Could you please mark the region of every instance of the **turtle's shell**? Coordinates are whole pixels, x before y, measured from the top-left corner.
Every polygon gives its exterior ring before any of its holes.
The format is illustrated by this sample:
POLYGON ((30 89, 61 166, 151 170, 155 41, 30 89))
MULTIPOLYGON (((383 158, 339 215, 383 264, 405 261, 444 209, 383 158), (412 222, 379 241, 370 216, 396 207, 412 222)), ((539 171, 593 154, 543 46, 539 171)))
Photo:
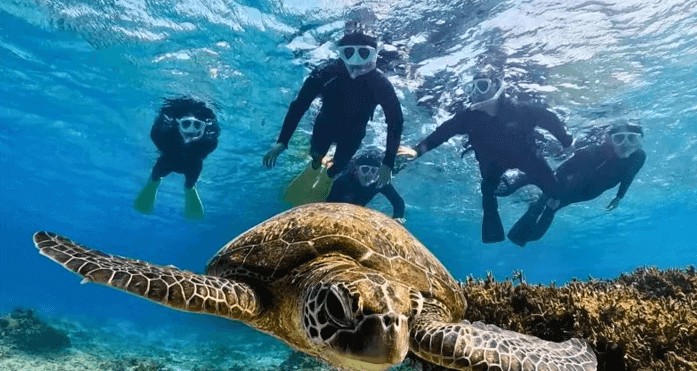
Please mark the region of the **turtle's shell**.
POLYGON ((339 203, 314 203, 295 208, 272 218, 252 228, 227 244, 207 263, 206 274, 228 278, 246 279, 270 282, 283 278, 304 263, 328 254, 342 254, 353 258, 364 266, 420 291, 423 296, 437 299, 447 305, 454 314, 464 311, 465 301, 458 284, 444 267, 420 242, 398 223, 381 213, 364 207, 339 203))

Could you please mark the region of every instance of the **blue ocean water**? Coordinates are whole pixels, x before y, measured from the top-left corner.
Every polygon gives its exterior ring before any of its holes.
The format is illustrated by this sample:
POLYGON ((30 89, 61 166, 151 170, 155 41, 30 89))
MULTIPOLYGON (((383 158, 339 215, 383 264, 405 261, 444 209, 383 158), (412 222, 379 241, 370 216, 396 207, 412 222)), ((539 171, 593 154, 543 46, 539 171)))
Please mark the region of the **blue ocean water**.
MULTIPOLYGON (((405 117, 404 144, 415 144, 451 114, 457 86, 471 78, 472 68, 485 59, 501 64, 517 90, 543 98, 563 117, 577 138, 617 117, 640 118, 646 132, 644 147, 649 158, 616 211, 604 211, 615 189, 592 201, 561 211, 546 237, 521 249, 508 242, 486 246, 480 242, 481 212, 476 159, 469 155, 460 160, 458 140, 443 145, 400 173, 393 181, 407 203, 407 228, 439 257, 456 278, 485 275, 488 270, 501 279, 523 269, 529 283, 565 282, 574 277, 613 278, 638 266, 679 267, 697 263, 697 210, 697 0, 571 2, 542 0, 516 1, 366 1, 362 2, 244 1, 59 1, 9 0, 0 5, 0 314, 19 306, 35 308, 45 316, 79 316, 127 321, 142 329, 173 328, 211 333, 224 327, 223 336, 254 336, 251 330, 223 320, 177 312, 98 285, 78 285, 80 279, 37 253, 30 238, 36 230, 54 231, 102 251, 201 272, 208 258, 231 238, 286 208, 279 200, 280 191, 304 165, 312 122, 307 114, 275 169, 267 170, 260 164, 264 153, 276 139, 287 108, 312 65, 333 54, 330 46, 340 33, 345 16, 358 8, 367 8, 374 14, 385 45, 400 51, 404 66, 388 74, 402 102, 405 117), (213 104, 222 126, 219 148, 207 158, 198 187, 208 215, 203 223, 183 219, 183 176, 171 175, 162 182, 154 215, 144 216, 132 210, 132 201, 145 182, 157 155, 148 133, 163 97, 189 93, 213 104)), ((510 228, 527 206, 520 192, 499 202, 505 228, 510 228)), ((378 111, 363 145, 384 148, 385 119, 378 111)), ((369 206, 391 214, 389 203, 378 197, 369 206)))

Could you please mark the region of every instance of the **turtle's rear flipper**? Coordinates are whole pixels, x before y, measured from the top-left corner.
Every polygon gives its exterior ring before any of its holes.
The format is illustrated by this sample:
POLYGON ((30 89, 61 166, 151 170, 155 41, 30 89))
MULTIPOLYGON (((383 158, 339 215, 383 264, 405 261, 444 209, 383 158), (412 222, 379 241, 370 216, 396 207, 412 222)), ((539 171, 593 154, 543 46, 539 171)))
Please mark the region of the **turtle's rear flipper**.
POLYGON ((495 326, 478 322, 472 323, 465 321, 458 323, 429 322, 423 321, 412 328, 411 339, 411 351, 423 358, 439 365, 458 370, 504 370, 519 371, 526 370, 535 371, 546 370, 575 371, 597 371, 597 360, 593 351, 585 341, 578 339, 572 339, 559 343, 546 341, 535 337, 501 329, 495 326))
POLYGON ((217 277, 197 274, 179 269, 172 266, 159 266, 136 260, 103 253, 78 244, 62 236, 47 232, 36 232, 33 237, 34 243, 41 253, 68 269, 84 277, 83 283, 92 281, 123 290, 169 307, 185 311, 205 313, 243 321, 250 320, 259 314, 261 308, 258 296, 249 285, 217 277))

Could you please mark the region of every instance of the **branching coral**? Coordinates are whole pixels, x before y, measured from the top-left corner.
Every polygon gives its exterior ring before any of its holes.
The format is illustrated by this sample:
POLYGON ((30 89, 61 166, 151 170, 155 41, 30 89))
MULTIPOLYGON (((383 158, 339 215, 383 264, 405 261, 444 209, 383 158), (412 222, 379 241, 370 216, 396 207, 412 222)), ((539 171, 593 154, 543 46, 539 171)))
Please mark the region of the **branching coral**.
POLYGON ((645 371, 676 370, 697 370, 697 274, 693 266, 682 270, 659 270, 655 268, 640 268, 630 274, 625 274, 614 280, 602 280, 590 279, 585 282, 575 280, 561 287, 526 284, 521 273, 516 273, 517 277, 498 282, 489 274, 485 280, 469 278, 462 285, 469 306, 465 314, 466 319, 472 321, 478 320, 518 332, 530 334, 547 340, 562 341, 574 337, 587 339, 595 349, 601 371, 638 370, 645 371))

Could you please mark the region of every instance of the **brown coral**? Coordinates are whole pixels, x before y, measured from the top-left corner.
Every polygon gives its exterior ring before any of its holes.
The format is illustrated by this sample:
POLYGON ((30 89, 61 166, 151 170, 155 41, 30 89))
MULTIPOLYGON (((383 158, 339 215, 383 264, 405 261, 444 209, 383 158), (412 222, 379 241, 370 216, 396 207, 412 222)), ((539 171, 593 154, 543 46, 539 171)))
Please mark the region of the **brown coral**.
POLYGON ((561 287, 526 284, 519 272, 516 283, 510 279, 498 282, 490 275, 484 280, 469 279, 462 285, 469 305, 464 317, 472 322, 478 320, 518 332, 530 334, 547 340, 562 341, 574 337, 586 338, 596 350, 600 371, 638 370, 697 370, 697 275, 693 266, 686 269, 659 270, 655 268, 639 268, 631 274, 625 274, 614 280, 601 280, 591 279, 585 282, 575 280, 561 287))

